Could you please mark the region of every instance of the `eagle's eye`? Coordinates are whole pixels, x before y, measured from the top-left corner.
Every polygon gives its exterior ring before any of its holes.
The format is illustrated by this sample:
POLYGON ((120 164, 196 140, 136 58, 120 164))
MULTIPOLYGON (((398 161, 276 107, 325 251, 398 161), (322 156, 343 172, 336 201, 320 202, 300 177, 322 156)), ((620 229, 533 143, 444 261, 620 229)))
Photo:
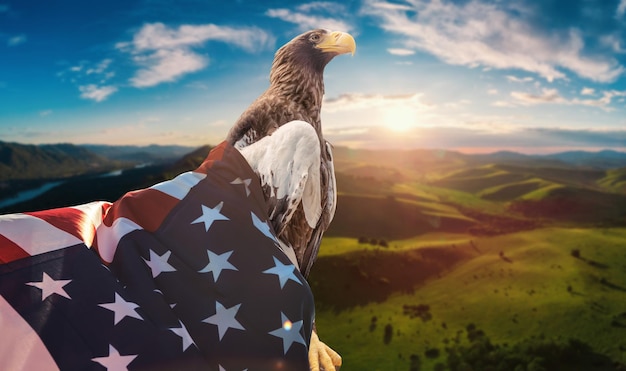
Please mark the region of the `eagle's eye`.
POLYGON ((321 38, 320 34, 316 33, 314 33, 310 36, 309 40, 315 43, 318 43, 321 39, 321 38))

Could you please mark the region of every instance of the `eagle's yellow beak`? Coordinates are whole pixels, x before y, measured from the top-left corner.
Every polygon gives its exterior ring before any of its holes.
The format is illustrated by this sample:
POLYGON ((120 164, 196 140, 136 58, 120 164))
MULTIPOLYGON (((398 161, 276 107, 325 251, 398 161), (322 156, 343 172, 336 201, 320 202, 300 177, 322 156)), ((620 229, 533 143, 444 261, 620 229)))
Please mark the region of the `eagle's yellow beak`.
POLYGON ((319 43, 315 46, 325 52, 332 52, 338 55, 348 53, 354 54, 356 50, 356 43, 353 37, 349 34, 344 32, 335 31, 326 35, 324 39, 319 43))

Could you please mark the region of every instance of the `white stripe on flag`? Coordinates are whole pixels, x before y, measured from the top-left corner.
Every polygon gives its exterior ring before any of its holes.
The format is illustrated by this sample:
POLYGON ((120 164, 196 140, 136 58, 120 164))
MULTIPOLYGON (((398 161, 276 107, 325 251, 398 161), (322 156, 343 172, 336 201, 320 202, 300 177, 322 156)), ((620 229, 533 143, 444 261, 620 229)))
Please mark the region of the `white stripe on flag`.
POLYGON ((179 200, 183 199, 193 187, 206 177, 206 174, 191 171, 179 175, 175 178, 155 185, 149 188, 158 190, 179 200))
POLYGON ((110 202, 101 201, 97 201, 89 203, 70 207, 82 212, 88 219, 92 224, 81 225, 80 235, 83 237, 84 242, 86 246, 91 247, 95 236, 95 231, 102 223, 103 217, 102 213, 103 205, 110 205, 110 202))
POLYGON ((39 371, 54 370, 59 370, 59 368, 43 343, 37 334, 30 326, 1 295, 0 297, 0 325, 3 341, 0 342, 0 365, 3 370, 35 370, 39 371))
POLYGON ((108 263, 112 262, 119 242, 125 235, 135 230, 139 230, 143 228, 131 220, 123 217, 115 219, 111 227, 106 226, 105 224, 101 224, 96 231, 98 252, 101 258, 108 263))
POLYGON ((102 223, 103 217, 102 213, 103 205, 111 205, 111 202, 101 201, 95 201, 85 204, 78 205, 74 206, 71 206, 71 208, 82 211, 89 219, 93 223, 93 227, 96 228, 102 223))
POLYGON ((80 239, 62 230, 57 228, 45 221, 36 217, 24 214, 8 214, 0 216, 0 235, 2 235, 20 247, 31 256, 57 250, 82 243, 80 239))

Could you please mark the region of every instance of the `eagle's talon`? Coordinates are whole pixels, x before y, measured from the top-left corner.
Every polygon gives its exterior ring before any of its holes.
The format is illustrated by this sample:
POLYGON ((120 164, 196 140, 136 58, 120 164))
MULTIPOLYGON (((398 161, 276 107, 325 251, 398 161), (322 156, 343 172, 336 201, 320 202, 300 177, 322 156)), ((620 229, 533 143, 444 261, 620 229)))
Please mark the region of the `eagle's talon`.
POLYGON ((343 363, 340 355, 324 343, 320 341, 315 331, 313 332, 311 338, 309 350, 309 355, 310 371, 338 371, 343 363))

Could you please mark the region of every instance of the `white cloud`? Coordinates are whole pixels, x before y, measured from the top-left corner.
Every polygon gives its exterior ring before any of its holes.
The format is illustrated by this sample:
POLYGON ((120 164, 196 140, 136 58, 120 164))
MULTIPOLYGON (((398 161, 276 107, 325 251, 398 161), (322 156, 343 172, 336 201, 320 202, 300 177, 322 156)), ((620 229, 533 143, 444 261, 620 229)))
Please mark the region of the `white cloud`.
POLYGON ((506 77, 508 81, 512 82, 521 83, 532 82, 534 79, 531 77, 518 78, 518 77, 511 75, 507 75, 506 77))
POLYGON ((269 34, 262 30, 254 27, 238 28, 220 26, 212 24, 200 25, 182 25, 177 28, 171 28, 161 23, 145 24, 133 37, 132 45, 135 51, 149 51, 156 50, 186 48, 201 45, 208 41, 219 41, 237 46, 250 52, 262 50, 273 44, 273 39, 269 34))
MULTIPOLYGON (((380 10, 393 11, 411 11, 413 10, 412 6, 393 3, 385 2, 376 2, 374 1, 369 4, 372 8, 380 10)), ((365 10, 365 13, 367 13, 367 10, 365 10)))
POLYGON ((616 16, 619 17, 623 17, 626 12, 626 0, 621 0, 617 8, 616 12, 616 16))
MULTIPOLYGON (((614 109, 610 106, 613 102, 613 98, 626 97, 626 91, 608 90, 602 92, 602 97, 595 99, 565 98, 559 93, 557 89, 551 89, 543 88, 540 93, 532 93, 515 91, 511 93, 511 97, 515 100, 512 102, 497 102, 493 104, 502 107, 514 107, 518 105, 529 106, 529 105, 548 104, 575 105, 594 107, 607 111, 611 111, 614 109)), ((590 88, 583 88, 580 95, 590 95, 595 94, 595 90, 590 88)))
POLYGON ((51 110, 43 110, 45 111, 40 111, 39 114, 40 117, 46 117, 52 114, 54 112, 51 110))
POLYGON ((314 2, 302 4, 297 7, 298 10, 302 12, 309 12, 314 10, 335 11, 343 11, 346 9, 341 5, 336 3, 324 1, 314 1, 314 2))
POLYGON ((277 18, 290 23, 296 24, 299 31, 304 32, 313 29, 323 28, 338 31, 352 31, 353 27, 346 21, 333 16, 329 16, 328 13, 332 13, 332 15, 341 14, 345 14, 346 10, 344 6, 338 3, 326 2, 311 2, 297 7, 295 11, 284 8, 271 9, 267 10, 265 14, 272 18, 277 18), (318 14, 313 14, 315 12, 318 14))
MULTIPOLYGON (((92 68, 87 69, 85 73, 88 75, 93 74, 101 74, 105 72, 108 68, 112 62, 112 60, 110 59, 104 59, 94 67, 92 68)), ((71 70, 74 70, 74 67, 72 67, 71 70)), ((80 71, 80 69, 77 70, 80 71)))
POLYGON ((499 107, 509 108, 513 107, 517 107, 518 106, 513 103, 508 101, 504 101, 500 100, 492 103, 492 106, 499 107))
POLYGON ((387 50, 390 54, 400 56, 405 56, 414 55, 415 53, 415 51, 409 49, 399 48, 388 48, 387 50))
POLYGON ((487 92, 488 95, 498 95, 498 93, 499 93, 497 89, 493 88, 492 89, 488 89, 487 92))
POLYGON ((208 65, 208 59, 192 51, 183 48, 179 49, 166 49, 158 50, 148 55, 134 56, 134 61, 142 67, 130 81, 133 87, 148 87, 157 85, 164 82, 172 82, 183 75, 201 70, 208 65))
POLYGON ((565 99, 561 96, 557 89, 553 89, 543 88, 541 93, 536 94, 524 92, 516 92, 518 91, 511 92, 511 96, 519 103, 523 105, 532 105, 550 103, 566 103, 565 99))
POLYGON ((421 110, 427 110, 433 108, 433 105, 422 101, 423 94, 419 93, 413 94, 391 95, 352 93, 345 93, 333 98, 325 98, 323 105, 323 109, 328 112, 333 112, 377 108, 388 108, 391 106, 406 106, 421 110))
POLYGON ((607 35, 603 36, 599 39, 601 44, 602 44, 611 48, 611 50, 615 52, 615 53, 622 54, 626 53, 626 49, 621 45, 623 44, 619 36, 615 34, 609 34, 611 35, 607 35))
POLYGON ((161 83, 174 81, 186 74, 198 71, 206 67, 210 60, 192 49, 198 47, 209 41, 218 41, 237 46, 249 52, 255 52, 273 46, 274 40, 272 36, 264 31, 255 27, 238 28, 218 26, 213 24, 199 25, 183 25, 176 28, 171 28, 161 23, 145 24, 134 36, 132 42, 124 42, 116 44, 118 49, 131 53, 134 61, 141 67, 130 80, 132 87, 148 87, 157 85, 161 83))
POLYGON ((572 103, 579 104, 603 108, 607 110, 612 110, 608 106, 613 102, 613 98, 620 97, 626 97, 626 91, 609 90, 602 92, 602 97, 597 99, 588 99, 584 100, 574 99, 572 103))
POLYGON ((88 84, 90 85, 79 86, 79 90, 81 93, 80 97, 84 99, 95 100, 93 101, 100 102, 106 100, 111 94, 115 93, 118 89, 113 86, 102 86, 100 87, 94 84, 88 84))
POLYGON ((380 27, 386 31, 403 36, 406 48, 415 48, 429 52, 449 64, 473 67, 481 66, 502 69, 517 69, 537 74, 549 81, 566 78, 564 70, 568 70, 584 78, 595 81, 608 82, 616 80, 625 70, 615 59, 609 56, 594 55, 590 56, 584 53, 584 43, 580 31, 573 28, 567 33, 543 34, 521 17, 513 15, 500 7, 502 2, 491 4, 475 0, 458 4, 446 1, 412 0, 410 8, 378 0, 366 0, 362 12, 376 18, 380 23, 380 27))
POLYGON ((595 89, 586 87, 585 87, 581 90, 580 94, 583 95, 594 95, 595 93, 595 89))
POLYGON ((7 44, 9 46, 16 46, 24 43, 28 40, 27 39, 26 35, 22 34, 10 38, 8 39, 7 44))

